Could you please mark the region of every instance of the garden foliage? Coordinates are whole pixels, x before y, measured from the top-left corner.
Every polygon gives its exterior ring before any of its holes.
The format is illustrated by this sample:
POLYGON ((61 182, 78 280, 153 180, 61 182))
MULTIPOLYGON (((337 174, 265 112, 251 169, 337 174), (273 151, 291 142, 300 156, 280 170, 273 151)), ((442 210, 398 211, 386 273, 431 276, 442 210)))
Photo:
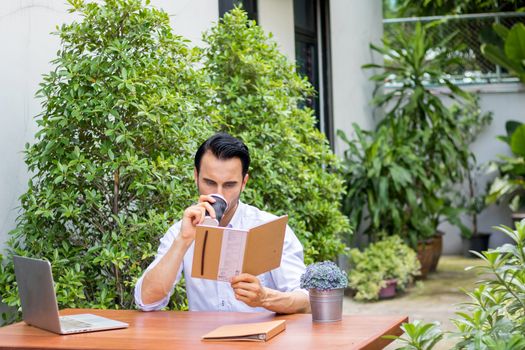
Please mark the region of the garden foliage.
POLYGON ((453 55, 454 48, 447 48, 453 36, 448 37, 435 46, 429 36, 428 25, 423 26, 418 23, 413 36, 398 30, 392 39, 384 38, 382 46, 371 45, 371 48, 385 57, 384 65, 368 64, 363 68, 379 70, 370 78, 378 84, 373 101, 376 105, 385 109, 386 115, 379 123, 374 133, 364 133, 356 129, 357 138, 349 141, 339 132, 350 148, 345 154, 345 165, 348 194, 344 200, 344 210, 356 226, 366 221, 365 232, 370 233, 384 231, 390 234, 398 234, 415 247, 418 241, 434 236, 441 219, 457 220, 462 208, 453 207, 452 186, 464 182, 474 156, 468 146, 482 126, 490 122, 490 114, 481 114, 476 97, 462 90, 444 77, 444 68, 458 64, 459 58, 453 55), (449 89, 447 96, 455 103, 450 108, 431 89, 428 82, 439 82, 449 89), (362 213, 368 213, 370 220, 362 220, 362 213), (388 82, 391 86, 385 87, 388 82))
MULTIPOLYGON (((82 17, 80 21, 62 25, 55 34, 62 40, 52 71, 44 76, 39 92, 42 99, 42 112, 37 121, 39 128, 34 144, 26 146, 26 163, 32 174, 27 191, 21 198, 21 212, 16 229, 11 234, 8 253, 50 259, 56 279, 56 291, 60 307, 132 308, 133 304, 132 290, 135 282, 155 254, 160 236, 165 232, 170 224, 196 196, 191 160, 196 149, 210 129, 209 123, 202 115, 201 106, 206 87, 201 72, 193 68, 198 56, 187 47, 183 39, 173 34, 167 13, 143 5, 140 0, 107 0, 104 4, 71 0, 72 11, 82 17)), ((0 279, 0 294, 4 302, 14 306, 19 302, 14 282, 12 263, 6 258, 0 279)), ((172 306, 185 307, 185 293, 175 293, 179 298, 172 306)))
MULTIPOLYGON (((68 0, 80 20, 60 26, 56 33, 62 41, 52 71, 45 75, 39 93, 42 98, 42 112, 37 121, 39 128, 35 142, 26 148, 26 163, 32 174, 27 191, 21 198, 20 215, 5 255, 0 257, 0 297, 9 305, 20 306, 11 259, 12 254, 50 259, 56 281, 56 290, 60 307, 133 308, 133 285, 154 256, 161 237, 187 206, 196 200, 197 192, 193 180, 193 156, 199 144, 216 131, 226 131, 245 140, 253 157, 250 181, 244 195, 244 201, 274 213, 290 215, 290 223, 305 245, 306 261, 333 258, 343 247, 337 236, 338 232, 349 231, 348 222, 339 210, 342 181, 336 172, 338 165, 323 134, 315 129, 312 111, 301 106, 312 90, 310 85, 296 74, 293 66, 277 50, 276 44, 238 8, 226 17, 205 37, 210 47, 204 51, 189 48, 183 38, 173 34, 167 14, 140 0, 107 0, 100 2, 68 0)), ((173 295, 169 308, 186 308, 186 298, 183 283, 173 295)))
POLYGON ((492 180, 486 199, 487 203, 493 203, 504 199, 508 200, 510 209, 516 212, 525 209, 525 124, 517 121, 507 121, 506 126, 507 136, 498 136, 498 139, 508 144, 513 155, 499 155, 500 160, 492 163, 492 168, 499 172, 499 176, 492 180))
POLYGON ((386 286, 386 280, 396 279, 397 283, 397 291, 404 291, 409 284, 413 282, 415 276, 420 275, 420 264, 415 251, 405 244, 399 236, 389 236, 380 241, 371 244, 362 252, 357 249, 352 249, 349 254, 351 267, 348 275, 349 281, 349 287, 356 291, 355 300, 378 300, 380 289, 386 286))
POLYGON ((279 52, 276 44, 254 21, 248 20, 245 12, 238 8, 225 15, 222 20, 203 37, 206 43, 204 67, 215 91, 213 103, 217 108, 214 123, 216 128, 238 136, 246 142, 252 157, 251 177, 243 197, 245 201, 262 209, 278 214, 289 214, 290 224, 304 245, 306 262, 319 261, 334 258, 344 247, 338 237, 338 233, 350 231, 347 220, 340 212, 340 204, 343 191, 343 179, 337 172, 339 165, 324 135, 316 129, 313 111, 304 106, 306 99, 314 92, 310 84, 296 73, 294 67, 283 54, 279 52))
MULTIPOLYGON (((483 277, 478 283, 478 287, 472 291, 467 293, 471 301, 465 304, 462 311, 457 312, 457 317, 451 321, 456 325, 457 331, 451 335, 458 339, 454 349, 477 350, 493 349, 510 350, 525 349, 525 219, 517 223, 514 230, 509 227, 501 226, 497 228, 512 239, 512 243, 481 253, 476 253, 486 264, 472 268, 478 270, 483 277)), ((398 349, 432 349, 439 341, 444 334, 429 324, 423 328, 416 320, 412 326, 404 325, 405 336, 400 339, 406 346, 398 349), (425 344, 431 344, 425 348, 425 344)))
POLYGON ((522 23, 516 23, 510 29, 496 22, 493 26, 494 32, 500 37, 501 41, 496 43, 486 43, 481 46, 482 53, 491 61, 505 68, 512 74, 519 78, 521 82, 525 84, 525 25, 522 23))

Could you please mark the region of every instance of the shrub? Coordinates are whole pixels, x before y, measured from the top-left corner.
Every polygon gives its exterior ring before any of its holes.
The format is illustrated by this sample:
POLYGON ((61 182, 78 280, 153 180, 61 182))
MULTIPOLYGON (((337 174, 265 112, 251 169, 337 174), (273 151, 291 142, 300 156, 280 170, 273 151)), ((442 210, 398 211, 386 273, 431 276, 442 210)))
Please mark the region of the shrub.
POLYGON ((379 241, 371 244, 362 252, 357 249, 350 250, 350 258, 351 268, 349 272, 349 286, 357 292, 355 298, 358 300, 374 300, 378 299, 379 291, 386 286, 386 281, 390 279, 397 279, 397 289, 403 292, 412 281, 414 277, 420 274, 420 264, 415 251, 405 244, 399 236, 391 236, 379 241))
MULTIPOLYGON (((480 112, 477 99, 471 94, 464 91, 450 81, 444 71, 461 63, 461 59, 454 54, 459 48, 453 42, 454 34, 437 43, 433 39, 431 28, 437 23, 422 25, 418 21, 413 32, 409 33, 400 29, 390 39, 384 38, 382 47, 371 45, 372 49, 384 57, 384 65, 366 64, 364 68, 380 69, 380 73, 370 78, 378 84, 373 99, 374 104, 385 109, 385 116, 377 126, 377 133, 392 150, 391 157, 375 160, 372 176, 363 175, 356 179, 351 174, 347 177, 348 189, 356 182, 378 182, 375 188, 370 189, 365 193, 376 195, 369 199, 356 190, 347 201, 366 201, 372 217, 372 231, 384 230, 388 233, 401 235, 413 247, 417 247, 417 242, 434 236, 441 219, 445 218, 452 222, 459 222, 458 217, 462 209, 454 206, 453 186, 465 180, 473 155, 469 145, 473 138, 490 120, 490 115, 480 112), (445 85, 450 91, 448 95, 457 107, 448 107, 430 88, 431 83, 445 85), (404 155, 418 159, 414 167, 405 167, 404 155), (374 178, 378 168, 387 174, 386 178, 374 178), (395 198, 394 210, 389 205, 389 198, 395 198), (395 83, 383 92, 381 88, 389 83, 395 83), (384 170, 378 163, 385 163, 384 170)), ((362 209, 350 208, 346 210, 350 218, 354 216, 353 211, 362 209)), ((353 159, 349 156, 348 162, 352 165, 353 159)), ((372 133, 372 141, 377 140, 372 133)))
MULTIPOLYGON (((506 244, 498 248, 481 253, 473 252, 485 261, 485 265, 472 267, 487 277, 481 279, 477 282, 478 286, 475 290, 466 294, 471 298, 471 302, 464 304, 464 310, 457 313, 458 317, 452 320, 458 331, 452 335, 459 339, 454 349, 497 349, 516 350, 525 348, 525 219, 516 224, 515 231, 505 225, 497 228, 511 238, 514 244, 506 244)), ((398 349, 432 349, 443 336, 442 332, 431 324, 420 326, 418 320, 410 324, 404 324, 405 337, 400 337, 400 341, 407 345, 398 349)))
MULTIPOLYGON (((34 144, 26 146, 26 163, 33 176, 29 182, 27 191, 21 198, 21 212, 6 253, 46 258, 51 261, 56 279, 56 291, 60 307, 132 308, 133 304, 132 290, 136 280, 154 256, 159 238, 167 229, 171 220, 178 217, 195 196, 191 162, 193 154, 210 129, 208 121, 202 117, 200 97, 206 92, 201 74, 193 68, 197 57, 186 45, 183 39, 173 34, 166 13, 144 5, 141 0, 108 0, 103 3, 85 3, 81 0, 70 0, 72 11, 81 16, 80 21, 62 25, 55 34, 61 38, 61 47, 53 63, 56 68, 44 77, 39 94, 43 97, 42 112, 37 121, 39 127, 34 144)), ((8 305, 18 305, 18 294, 14 282, 12 261, 4 258, 0 283, 0 295, 8 305)), ((184 287, 178 288, 172 307, 185 308, 184 287)))
POLYGON ((304 107, 306 99, 314 92, 309 83, 295 72, 294 66, 278 51, 277 46, 254 21, 249 21, 245 12, 237 8, 226 14, 222 20, 204 36, 204 40, 209 46, 205 51, 204 67, 216 92, 213 100, 217 110, 213 120, 217 128, 240 137, 248 145, 253 160, 250 183, 243 195, 246 202, 277 214, 289 214, 291 226, 304 245, 306 262, 333 259, 344 247, 337 235, 342 232, 350 232, 347 219, 340 212, 340 203, 343 190, 343 179, 338 173, 339 163, 330 149, 325 136, 316 128, 312 109, 304 107))
POLYGON ((318 262, 307 266, 305 273, 301 276, 300 283, 301 288, 308 289, 316 289, 322 291, 343 288, 347 287, 348 281, 346 273, 342 270, 334 263, 330 261, 325 261, 323 262, 318 262))

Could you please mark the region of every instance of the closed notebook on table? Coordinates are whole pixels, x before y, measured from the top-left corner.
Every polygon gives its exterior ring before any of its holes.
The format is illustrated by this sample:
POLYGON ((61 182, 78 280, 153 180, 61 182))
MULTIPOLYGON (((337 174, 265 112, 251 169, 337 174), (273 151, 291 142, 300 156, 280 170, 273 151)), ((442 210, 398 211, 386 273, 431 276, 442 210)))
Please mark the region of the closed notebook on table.
POLYGON ((197 225, 191 277, 196 278, 202 278, 228 282, 231 277, 244 273, 248 273, 256 276, 279 267, 281 262, 285 234, 288 216, 285 215, 246 230, 233 228, 201 225, 197 225))
POLYGON ((256 323, 234 324, 222 326, 201 337, 203 341, 247 341, 262 342, 267 341, 275 336, 285 330, 286 327, 285 320, 278 320, 274 321, 256 323))

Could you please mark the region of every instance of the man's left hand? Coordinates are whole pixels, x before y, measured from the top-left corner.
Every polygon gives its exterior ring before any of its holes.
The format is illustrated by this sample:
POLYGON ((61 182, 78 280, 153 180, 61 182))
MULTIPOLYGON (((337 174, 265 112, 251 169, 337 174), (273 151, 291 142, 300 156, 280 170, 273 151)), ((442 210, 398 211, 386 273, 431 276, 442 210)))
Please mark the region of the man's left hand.
POLYGON ((234 291, 236 299, 241 301, 251 307, 262 307, 267 295, 265 288, 261 284, 258 278, 250 274, 244 273, 236 276, 231 279, 231 285, 234 291))

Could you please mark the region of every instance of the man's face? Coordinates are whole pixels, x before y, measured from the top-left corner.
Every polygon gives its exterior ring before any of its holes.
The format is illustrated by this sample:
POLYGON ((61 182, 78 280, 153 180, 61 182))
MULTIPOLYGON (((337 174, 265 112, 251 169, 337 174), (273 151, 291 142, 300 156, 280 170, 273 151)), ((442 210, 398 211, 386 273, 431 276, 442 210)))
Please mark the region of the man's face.
POLYGON ((229 214, 231 210, 235 210, 241 193, 244 189, 249 175, 242 176, 242 161, 237 157, 225 160, 221 160, 214 156, 211 151, 207 151, 202 157, 200 167, 200 172, 197 174, 196 168, 194 173, 196 182, 200 195, 207 195, 215 193, 223 196, 226 200, 228 204, 228 210, 224 215, 229 214))

